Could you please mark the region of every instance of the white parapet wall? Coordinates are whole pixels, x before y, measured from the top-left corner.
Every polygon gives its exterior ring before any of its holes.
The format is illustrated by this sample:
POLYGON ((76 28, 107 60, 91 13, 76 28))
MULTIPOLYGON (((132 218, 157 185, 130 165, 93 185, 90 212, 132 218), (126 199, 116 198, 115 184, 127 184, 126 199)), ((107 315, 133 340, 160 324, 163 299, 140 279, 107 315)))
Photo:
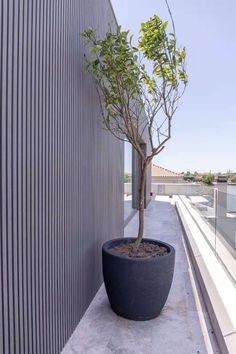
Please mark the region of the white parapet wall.
POLYGON ((152 183, 152 191, 154 194, 161 195, 184 195, 188 196, 199 195, 201 190, 201 184, 197 183, 152 183))
MULTIPOLYGON (((202 185, 198 183, 152 183, 152 190, 151 190, 153 194, 162 195, 168 195, 166 196, 173 195, 184 195, 189 196, 200 195, 201 191, 202 185)), ((132 194, 132 183, 124 183, 124 193, 128 195, 132 194)))

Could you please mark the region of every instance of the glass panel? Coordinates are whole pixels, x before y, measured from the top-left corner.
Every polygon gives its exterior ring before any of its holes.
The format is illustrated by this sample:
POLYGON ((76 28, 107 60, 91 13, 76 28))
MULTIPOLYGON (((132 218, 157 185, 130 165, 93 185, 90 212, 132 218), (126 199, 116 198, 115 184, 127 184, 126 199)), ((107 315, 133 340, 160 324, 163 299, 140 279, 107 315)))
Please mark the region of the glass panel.
POLYGON ((216 247, 216 254, 221 260, 231 277, 236 283, 236 212, 233 210, 236 210, 236 195, 230 193, 224 192, 219 190, 217 200, 217 208, 216 231, 216 240, 217 238, 216 247))
POLYGON ((231 184, 233 185, 228 185, 227 188, 228 198, 227 203, 228 203, 227 207, 229 212, 234 213, 236 213, 236 183, 235 185, 231 184))
POLYGON ((236 210, 236 195, 235 195, 220 191, 218 191, 217 215, 217 224, 216 229, 217 233, 217 237, 224 242, 225 246, 227 246, 229 250, 235 252, 236 248, 236 212, 233 210, 236 210))
POLYGON ((124 220, 128 220, 127 219, 130 215, 131 214, 133 209, 132 208, 132 145, 126 142, 124 144, 124 220))
MULTIPOLYGON (((215 231, 215 221, 216 217, 215 204, 215 195, 214 188, 202 185, 199 189, 199 195, 195 196, 189 196, 190 201, 192 206, 204 220, 213 231, 215 231)), ((212 240, 212 246, 214 246, 215 240, 212 240)))
POLYGON ((199 196, 188 196, 191 206, 201 218, 204 223, 200 227, 206 239, 213 249, 216 255, 224 265, 232 279, 236 282, 236 185, 231 185, 223 184, 221 185, 217 185, 217 188, 206 186, 201 186, 199 196))

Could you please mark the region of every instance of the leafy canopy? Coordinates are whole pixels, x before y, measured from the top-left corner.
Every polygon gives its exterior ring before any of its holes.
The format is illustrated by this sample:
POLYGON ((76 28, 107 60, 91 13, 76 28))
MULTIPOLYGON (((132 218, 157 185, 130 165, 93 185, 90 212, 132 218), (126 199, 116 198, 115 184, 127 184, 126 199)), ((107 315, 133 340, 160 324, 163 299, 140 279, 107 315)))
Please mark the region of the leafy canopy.
POLYGON ((214 181, 214 175, 212 173, 208 173, 205 177, 204 175, 202 179, 203 183, 204 183, 208 185, 212 185, 214 181))
POLYGON ((115 31, 109 30, 103 38, 98 38, 95 29, 89 28, 81 33, 90 47, 90 54, 86 57, 87 69, 92 75, 96 82, 100 100, 104 124, 109 131, 119 139, 129 141, 144 160, 145 157, 141 147, 144 133, 148 136, 151 148, 151 153, 147 158, 150 160, 163 149, 165 142, 171 138, 171 120, 177 108, 179 100, 184 92, 188 80, 185 68, 186 48, 177 48, 174 27, 172 32, 167 33, 168 21, 163 22, 156 14, 146 22, 141 24, 138 48, 133 45, 129 31, 123 31, 119 25, 115 31), (149 74, 143 61, 151 62, 152 69, 149 74))

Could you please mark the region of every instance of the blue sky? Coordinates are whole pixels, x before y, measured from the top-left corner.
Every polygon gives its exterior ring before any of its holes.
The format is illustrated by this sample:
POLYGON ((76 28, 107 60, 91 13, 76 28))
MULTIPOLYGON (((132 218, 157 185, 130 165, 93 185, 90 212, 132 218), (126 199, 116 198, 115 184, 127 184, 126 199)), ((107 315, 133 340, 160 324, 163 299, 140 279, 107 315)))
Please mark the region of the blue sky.
MULTIPOLYGON (((178 44, 187 47, 187 70, 190 78, 190 82, 180 107, 174 118, 172 138, 163 151, 154 161, 165 167, 178 171, 221 171, 232 170, 236 171, 236 23, 235 19, 236 9, 236 0, 169 0, 175 22, 178 44)), ((112 0, 113 5, 117 19, 124 29, 130 29, 137 39, 140 23, 146 20, 155 13, 163 19, 169 19, 164 0, 112 0)))

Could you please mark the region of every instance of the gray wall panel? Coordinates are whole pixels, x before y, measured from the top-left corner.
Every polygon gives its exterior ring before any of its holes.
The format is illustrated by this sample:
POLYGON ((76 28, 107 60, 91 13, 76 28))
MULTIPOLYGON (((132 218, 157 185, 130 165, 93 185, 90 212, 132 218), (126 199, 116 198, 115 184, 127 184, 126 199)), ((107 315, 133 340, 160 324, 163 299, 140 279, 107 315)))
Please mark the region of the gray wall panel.
POLYGON ((0 86, 0 109, 1 115, 0 130, 0 193, 1 197, 0 220, 0 354, 53 354, 59 353, 92 299, 101 283, 101 245, 106 240, 123 235, 123 145, 103 129, 99 117, 99 104, 93 80, 84 70, 84 43, 79 33, 90 25, 104 33, 109 22, 115 21, 109 0, 92 1, 62 0, 1 0, 0 5, 0 86))
MULTIPOLYGON (((3 307, 4 309, 3 296, 3 292, 1 289, 3 289, 3 242, 2 213, 0 212, 0 352, 3 352, 4 346, 4 329, 3 325, 4 321, 4 312, 3 307)), ((4 3, 0 2, 0 48, 4 47, 3 46, 3 4, 4 3)), ((0 51, 0 95, 2 91, 2 57, 3 51, 0 51)), ((2 126, 0 123, 0 168, 1 170, 2 162, 2 126)), ((0 169, 0 196, 2 196, 2 174, 0 169)), ((0 98, 0 113, 2 110, 2 101, 0 98)), ((0 207, 2 207, 2 204, 0 204, 0 207)))

